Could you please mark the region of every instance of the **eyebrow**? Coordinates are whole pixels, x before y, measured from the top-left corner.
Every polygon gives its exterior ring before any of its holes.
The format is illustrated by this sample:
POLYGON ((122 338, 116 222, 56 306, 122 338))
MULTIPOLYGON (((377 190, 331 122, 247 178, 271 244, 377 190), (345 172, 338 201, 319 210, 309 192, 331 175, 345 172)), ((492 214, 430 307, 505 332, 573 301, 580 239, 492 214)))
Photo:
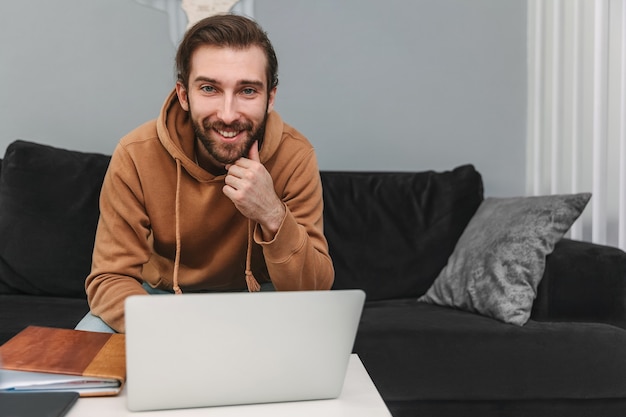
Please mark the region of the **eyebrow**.
MULTIPOLYGON (((245 80, 239 80, 236 84, 240 86, 243 85, 249 85, 256 86, 260 88, 263 88, 265 84, 261 81, 257 80, 247 80, 243 79, 245 80)), ((199 76, 194 79, 194 83, 205 82, 207 82, 218 85, 222 84, 217 80, 209 77, 201 76, 199 76)))

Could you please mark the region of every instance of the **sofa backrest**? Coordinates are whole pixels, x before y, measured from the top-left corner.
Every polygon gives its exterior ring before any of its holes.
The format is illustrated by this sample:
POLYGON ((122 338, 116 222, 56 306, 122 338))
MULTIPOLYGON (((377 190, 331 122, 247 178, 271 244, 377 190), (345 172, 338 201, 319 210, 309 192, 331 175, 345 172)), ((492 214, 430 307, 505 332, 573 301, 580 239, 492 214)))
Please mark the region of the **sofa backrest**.
MULTIPOLYGON (((483 188, 480 174, 470 164, 445 172, 321 172, 325 207, 324 212, 325 230, 336 273, 334 289, 360 288, 366 291, 369 300, 409 297, 417 297, 427 290, 445 264, 463 230, 483 199, 483 188)), ((84 281, 90 270, 93 245, 99 212, 98 203, 101 185, 111 156, 79 152, 18 140, 7 147, 0 171, 0 294, 28 294, 85 298, 84 281)))
POLYGON ((26 294, 85 298, 84 281, 90 269, 95 231, 99 214, 98 204, 100 189, 110 158, 105 155, 70 151, 18 140, 8 146, 2 163, 0 179, 0 294, 26 294))
POLYGON ((335 269, 335 289, 359 288, 365 291, 369 300, 416 297, 425 293, 445 265, 463 231, 483 199, 483 189, 482 178, 472 165, 464 165, 450 171, 442 172, 427 171, 423 172, 386 173, 366 172, 321 172, 324 196, 324 227, 335 269))

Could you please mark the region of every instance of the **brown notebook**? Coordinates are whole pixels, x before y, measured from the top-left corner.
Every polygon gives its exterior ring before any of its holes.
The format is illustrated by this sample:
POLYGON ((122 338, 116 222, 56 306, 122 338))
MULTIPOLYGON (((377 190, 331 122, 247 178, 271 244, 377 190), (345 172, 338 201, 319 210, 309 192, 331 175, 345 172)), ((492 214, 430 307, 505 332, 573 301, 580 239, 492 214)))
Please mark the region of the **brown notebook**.
POLYGON ((103 333, 45 327, 29 326, 0 347, 0 359, 3 369, 0 369, 0 391, 76 391, 82 396, 92 396, 115 395, 120 392, 126 378, 125 347, 125 335, 119 334, 103 333))

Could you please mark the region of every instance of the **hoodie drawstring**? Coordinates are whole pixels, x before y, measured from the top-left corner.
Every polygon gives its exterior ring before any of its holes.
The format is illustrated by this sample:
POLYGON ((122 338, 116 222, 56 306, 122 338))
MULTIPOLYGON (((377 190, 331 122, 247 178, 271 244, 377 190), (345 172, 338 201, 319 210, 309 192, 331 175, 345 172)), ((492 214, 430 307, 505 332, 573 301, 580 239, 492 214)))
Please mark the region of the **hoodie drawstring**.
POLYGON ((176 159, 177 169, 177 182, 175 198, 175 226, 176 248, 174 268, 173 275, 173 289, 175 294, 182 294, 182 290, 178 284, 178 277, 180 265, 181 240, 180 231, 180 195, 181 169, 181 161, 178 159, 176 159))
POLYGON ((248 221, 248 241, 246 258, 246 262, 245 277, 247 286, 249 292, 257 292, 261 289, 260 285, 252 273, 251 268, 251 260, 253 240, 254 227, 253 222, 250 218, 248 221))
MULTIPOLYGON (((177 182, 175 198, 175 223, 176 249, 173 276, 173 289, 175 294, 182 294, 182 291, 178 283, 178 279, 180 266, 181 246, 180 219, 180 187, 182 172, 181 160, 176 159, 177 169, 177 182)), ((246 260, 245 273, 245 279, 247 286, 249 292, 257 292, 261 289, 260 285, 254 276, 251 270, 251 262, 253 242, 254 225, 252 220, 248 219, 248 236, 246 260)))

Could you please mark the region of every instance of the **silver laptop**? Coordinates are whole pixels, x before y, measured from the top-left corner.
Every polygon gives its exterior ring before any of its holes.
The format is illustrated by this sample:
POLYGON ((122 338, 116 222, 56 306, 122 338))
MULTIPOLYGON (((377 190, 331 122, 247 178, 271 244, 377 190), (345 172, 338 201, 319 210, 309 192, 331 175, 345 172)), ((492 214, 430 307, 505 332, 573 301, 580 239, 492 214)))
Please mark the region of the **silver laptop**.
POLYGON ((328 291, 186 294, 178 296, 161 295, 129 297, 126 302, 127 405, 129 410, 135 411, 308 400, 337 398, 341 392, 365 298, 364 292, 357 290, 334 290, 328 291))

